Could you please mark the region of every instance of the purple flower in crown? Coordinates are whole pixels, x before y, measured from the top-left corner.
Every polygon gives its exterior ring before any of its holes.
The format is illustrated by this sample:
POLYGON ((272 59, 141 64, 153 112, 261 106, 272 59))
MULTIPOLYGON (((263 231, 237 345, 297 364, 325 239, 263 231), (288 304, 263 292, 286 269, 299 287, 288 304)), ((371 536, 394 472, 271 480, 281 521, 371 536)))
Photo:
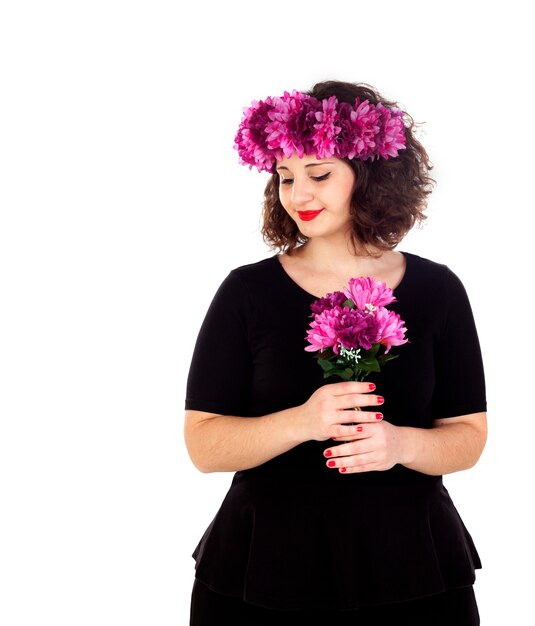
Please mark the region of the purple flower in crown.
POLYGON ((354 158, 356 154, 354 147, 356 131, 354 122, 352 118, 353 108, 349 103, 341 102, 338 106, 337 124, 339 131, 336 137, 337 146, 335 156, 338 157, 342 154, 347 155, 347 158, 354 158))
POLYGON ((280 150, 285 157, 290 157, 295 153, 301 158, 306 154, 310 154, 313 144, 312 134, 313 128, 311 121, 314 117, 316 109, 321 106, 318 100, 294 90, 291 95, 286 91, 283 97, 273 99, 275 107, 269 114, 269 123, 266 127, 267 141, 269 148, 273 150, 280 150))
POLYGON ((357 157, 364 160, 373 156, 375 150, 377 145, 377 137, 380 131, 380 116, 377 111, 375 106, 370 104, 367 100, 362 102, 357 98, 355 104, 355 108, 351 115, 351 119, 354 126, 354 143, 351 151, 357 157))
POLYGON ((387 159, 398 155, 399 150, 406 148, 405 128, 403 121, 403 113, 398 109, 385 107, 381 102, 375 107, 381 118, 381 128, 380 137, 378 143, 379 148, 377 156, 387 159))
POLYGON ((269 97, 264 101, 253 101, 252 106, 244 109, 244 116, 236 137, 234 146, 238 151, 241 163, 249 165, 249 169, 252 169, 253 165, 257 167, 258 171, 266 170, 271 171, 275 163, 275 156, 272 151, 268 146, 265 130, 270 121, 269 113, 273 108, 273 100, 269 97))
POLYGON ((328 158, 335 154, 338 146, 336 138, 341 129, 337 124, 337 99, 335 95, 323 100, 323 104, 322 111, 316 112, 315 116, 317 121, 314 125, 315 132, 314 135, 314 146, 316 153, 318 159, 328 158))

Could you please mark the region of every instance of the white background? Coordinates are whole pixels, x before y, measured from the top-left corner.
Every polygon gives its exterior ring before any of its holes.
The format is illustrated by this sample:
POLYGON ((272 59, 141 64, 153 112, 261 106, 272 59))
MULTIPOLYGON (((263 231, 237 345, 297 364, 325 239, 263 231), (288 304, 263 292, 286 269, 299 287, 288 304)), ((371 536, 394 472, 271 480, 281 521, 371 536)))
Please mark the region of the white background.
POLYGON ((490 438, 480 463, 471 470, 444 479, 485 563, 476 585, 483 626, 535 624, 532 609, 533 514, 527 508, 533 492, 532 280, 533 144, 532 32, 522 2, 419 2, 297 1, 193 3, 103 0, 31 2, 3 1, 0 11, 0 411, 0 622, 4 625, 186 625, 193 570, 192 551, 227 490, 231 475, 202 475, 191 466, 181 437, 185 383, 194 340, 213 293, 230 269, 271 255, 258 234, 261 198, 267 175, 239 166, 232 142, 243 108, 253 100, 328 79, 369 82, 424 123, 422 138, 435 164, 436 190, 431 198, 427 226, 410 234, 399 248, 448 264, 462 279, 470 295, 480 334, 488 382, 490 438))

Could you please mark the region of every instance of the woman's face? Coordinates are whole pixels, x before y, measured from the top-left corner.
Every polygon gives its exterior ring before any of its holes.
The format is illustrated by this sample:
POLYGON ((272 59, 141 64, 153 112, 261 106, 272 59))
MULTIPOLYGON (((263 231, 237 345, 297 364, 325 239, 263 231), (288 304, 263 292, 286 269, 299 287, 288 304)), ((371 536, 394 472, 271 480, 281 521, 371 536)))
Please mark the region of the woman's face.
POLYGON ((307 237, 326 237, 348 232, 351 228, 350 205, 356 182, 356 176, 350 165, 341 159, 333 158, 318 160, 315 155, 302 157, 294 156, 277 161, 277 170, 280 178, 279 195, 282 204, 289 215, 297 224, 301 233, 307 237))

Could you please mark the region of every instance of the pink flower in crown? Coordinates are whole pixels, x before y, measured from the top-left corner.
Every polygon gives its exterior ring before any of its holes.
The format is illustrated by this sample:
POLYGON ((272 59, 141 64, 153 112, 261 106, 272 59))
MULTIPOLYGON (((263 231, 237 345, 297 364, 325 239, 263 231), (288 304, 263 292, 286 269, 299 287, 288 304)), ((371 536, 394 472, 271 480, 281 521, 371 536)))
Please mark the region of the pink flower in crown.
POLYGON ((389 108, 385 107, 381 102, 377 106, 377 110, 381 117, 381 123, 382 131, 378 141, 378 147, 377 158, 382 157, 386 159, 398 156, 398 152, 406 147, 405 127, 402 118, 403 114, 399 109, 389 108))
POLYGON ((377 334, 377 338, 376 342, 380 343, 386 347, 385 354, 387 354, 392 346, 398 346, 408 342, 405 336, 407 330, 399 315, 390 310, 383 308, 379 308, 373 315, 375 321, 377 334))
POLYGON ((295 153, 301 158, 306 154, 311 153, 313 144, 312 133, 313 128, 312 121, 315 115, 315 111, 321 106, 318 100, 294 90, 291 95, 285 91, 284 96, 273 99, 274 109, 268 113, 270 122, 266 127, 267 142, 270 149, 275 150, 280 149, 281 153, 275 158, 280 158, 284 155, 289 158, 295 153))
POLYGON ((357 113, 349 103, 343 102, 338 104, 337 124, 339 129, 336 139, 337 145, 335 155, 340 158, 347 158, 351 159, 365 155, 374 148, 374 141, 375 131, 369 121, 362 119, 359 121, 357 113))
POLYGON ((349 103, 343 102, 339 102, 338 107, 337 124, 339 131, 336 137, 337 146, 334 155, 339 158, 343 158, 346 156, 353 159, 356 153, 353 149, 355 130, 354 123, 351 118, 353 108, 349 103))
POLYGON ((378 281, 369 277, 359 277, 349 279, 348 287, 343 290, 346 297, 352 299, 358 309, 366 311, 373 311, 376 307, 386 306, 391 303, 396 301, 392 290, 386 286, 386 283, 378 281))
POLYGON ((264 101, 253 101, 252 106, 244 109, 244 116, 235 138, 234 148, 238 150, 241 164, 249 165, 249 169, 252 169, 253 165, 257 167, 258 171, 266 170, 271 171, 275 163, 275 158, 268 146, 265 130, 266 126, 269 122, 269 113, 273 108, 273 100, 269 97, 264 101))
POLYGON ((375 106, 371 104, 366 100, 362 102, 357 98, 355 102, 355 108, 351 113, 350 117, 353 130, 351 152, 351 158, 357 157, 364 160, 369 157, 375 152, 377 137, 380 131, 380 116, 375 106))
POLYGON ((334 95, 323 101, 323 106, 322 111, 315 112, 315 116, 317 121, 314 125, 315 132, 314 137, 314 147, 318 159, 328 158, 335 154, 337 147, 337 143, 336 138, 341 129, 337 124, 337 99, 334 95))

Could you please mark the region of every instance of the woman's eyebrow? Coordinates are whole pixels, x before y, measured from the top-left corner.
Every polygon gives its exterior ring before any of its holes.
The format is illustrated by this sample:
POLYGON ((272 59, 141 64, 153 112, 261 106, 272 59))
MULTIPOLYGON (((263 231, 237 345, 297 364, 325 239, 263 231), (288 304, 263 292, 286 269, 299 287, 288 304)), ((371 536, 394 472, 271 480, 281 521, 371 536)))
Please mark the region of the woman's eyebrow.
MULTIPOLYGON (((311 163, 306 165, 305 168, 320 166, 324 165, 333 164, 333 162, 327 161, 326 162, 318 163, 311 163)), ((289 171, 289 168, 285 166, 281 166, 276 168, 276 171, 282 170, 289 171)))

